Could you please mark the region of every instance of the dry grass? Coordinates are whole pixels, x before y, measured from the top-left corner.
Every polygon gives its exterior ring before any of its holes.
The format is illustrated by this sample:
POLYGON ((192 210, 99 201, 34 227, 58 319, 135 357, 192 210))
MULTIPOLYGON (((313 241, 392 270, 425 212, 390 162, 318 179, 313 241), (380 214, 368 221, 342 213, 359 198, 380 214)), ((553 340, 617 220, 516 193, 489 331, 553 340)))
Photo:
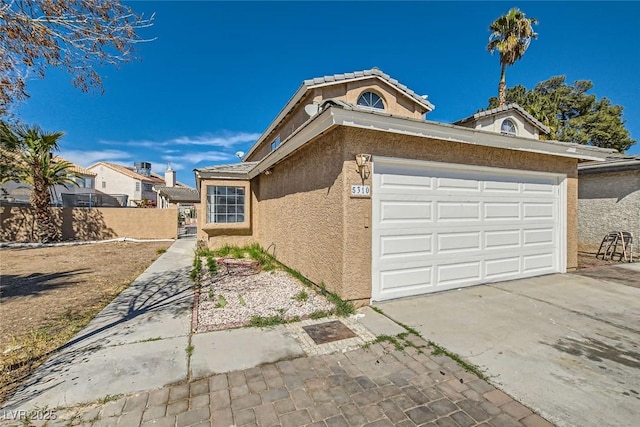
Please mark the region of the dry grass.
POLYGON ((170 242, 140 243, 121 242, 87 245, 21 249, 0 249, 0 402, 4 401, 37 366, 81 329, 105 306, 126 287, 169 246, 170 242))

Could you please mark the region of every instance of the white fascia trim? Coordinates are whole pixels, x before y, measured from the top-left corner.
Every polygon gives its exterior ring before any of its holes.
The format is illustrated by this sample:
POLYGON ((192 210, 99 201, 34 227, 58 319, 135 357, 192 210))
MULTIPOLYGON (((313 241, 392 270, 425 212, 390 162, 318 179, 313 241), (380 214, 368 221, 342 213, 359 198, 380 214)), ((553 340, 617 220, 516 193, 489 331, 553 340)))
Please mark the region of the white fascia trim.
POLYGON ((588 163, 579 165, 578 169, 582 171, 586 170, 599 169, 603 169, 620 167, 635 166, 640 166, 640 160, 629 160, 627 161, 617 161, 601 163, 593 164, 588 163))
POLYGON ((279 113, 260 137, 248 151, 243 158, 244 159, 248 158, 264 141, 288 113, 299 101, 308 90, 307 86, 303 84, 296 92, 279 113))
POLYGON ((582 146, 575 144, 556 142, 551 143, 527 138, 507 136, 492 132, 473 129, 451 125, 409 119, 351 110, 346 110, 330 107, 335 124, 353 127, 436 139, 467 144, 544 154, 586 160, 603 160, 615 150, 604 149, 582 146))
POLYGON ((335 124, 332 115, 332 109, 326 109, 310 119, 293 134, 283 141, 277 149, 269 154, 252 169, 248 173, 249 178, 251 179, 270 168, 283 159, 317 136, 331 128, 335 124))

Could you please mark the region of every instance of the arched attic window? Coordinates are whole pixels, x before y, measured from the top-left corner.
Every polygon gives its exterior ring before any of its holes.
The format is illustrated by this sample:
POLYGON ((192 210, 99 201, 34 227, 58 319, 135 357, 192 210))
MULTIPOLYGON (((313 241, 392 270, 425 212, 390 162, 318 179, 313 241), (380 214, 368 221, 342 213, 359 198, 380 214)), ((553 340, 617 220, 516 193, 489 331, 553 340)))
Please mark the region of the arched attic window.
POLYGON ((377 109, 384 110, 384 104, 382 98, 374 92, 364 92, 359 98, 357 104, 360 106, 377 109))
POLYGON ((502 122, 501 127, 501 133, 503 134, 515 136, 516 134, 517 129, 513 121, 509 119, 506 119, 502 122))

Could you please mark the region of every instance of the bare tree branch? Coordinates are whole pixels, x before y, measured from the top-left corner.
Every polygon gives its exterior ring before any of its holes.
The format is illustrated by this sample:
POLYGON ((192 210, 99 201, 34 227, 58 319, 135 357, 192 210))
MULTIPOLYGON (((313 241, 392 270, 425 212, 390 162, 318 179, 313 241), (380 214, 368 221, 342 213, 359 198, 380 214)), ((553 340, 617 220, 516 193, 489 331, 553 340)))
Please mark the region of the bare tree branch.
POLYGON ((94 89, 102 90, 102 80, 96 69, 105 65, 116 66, 136 59, 134 48, 136 44, 154 40, 140 37, 139 32, 153 25, 154 15, 148 18, 137 14, 118 0, 0 0, 0 114, 7 112, 15 102, 27 99, 26 82, 31 75, 43 78, 50 67, 64 68, 72 77, 72 84, 84 92, 94 89))

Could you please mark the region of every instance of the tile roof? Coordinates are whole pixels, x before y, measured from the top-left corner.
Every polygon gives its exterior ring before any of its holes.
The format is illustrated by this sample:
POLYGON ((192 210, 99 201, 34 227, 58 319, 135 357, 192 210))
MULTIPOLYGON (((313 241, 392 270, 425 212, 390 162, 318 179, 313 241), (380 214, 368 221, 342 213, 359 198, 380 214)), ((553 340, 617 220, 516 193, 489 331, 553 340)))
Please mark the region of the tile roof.
POLYGON ((169 201, 173 203, 177 202, 188 203, 196 203, 200 202, 200 195, 198 191, 192 188, 176 187, 155 187, 155 190, 162 196, 166 197, 169 201))
POLYGON ((59 156, 54 156, 52 160, 55 162, 64 161, 66 161, 71 164, 71 170, 76 173, 79 174, 90 176, 96 176, 97 174, 67 160, 59 156))
POLYGON ((117 164, 106 162, 99 162, 89 167, 91 169, 99 165, 103 165, 109 168, 131 178, 149 182, 163 183, 165 182, 164 178, 152 172, 150 176, 146 176, 135 172, 133 168, 117 164))
POLYGON ((230 164, 217 165, 201 168, 194 169, 197 171, 200 172, 218 173, 225 174, 245 174, 249 172, 259 162, 255 161, 256 162, 245 162, 230 164))
POLYGON ((379 77, 413 99, 413 100, 422 105, 428 110, 432 110, 436 107, 424 97, 417 94, 412 90, 376 67, 372 68, 372 69, 347 73, 331 75, 304 80, 303 85, 307 88, 322 84, 358 79, 369 77, 379 77))
POLYGON ((605 159, 604 161, 579 163, 578 168, 580 174, 599 173, 628 170, 640 170, 640 155, 613 154, 605 159))
POLYGON ((525 110, 525 109, 515 103, 512 103, 507 105, 479 112, 462 119, 453 123, 456 125, 461 124, 467 122, 476 120, 480 118, 511 110, 516 110, 526 119, 532 124, 547 134, 550 134, 550 129, 525 110))

